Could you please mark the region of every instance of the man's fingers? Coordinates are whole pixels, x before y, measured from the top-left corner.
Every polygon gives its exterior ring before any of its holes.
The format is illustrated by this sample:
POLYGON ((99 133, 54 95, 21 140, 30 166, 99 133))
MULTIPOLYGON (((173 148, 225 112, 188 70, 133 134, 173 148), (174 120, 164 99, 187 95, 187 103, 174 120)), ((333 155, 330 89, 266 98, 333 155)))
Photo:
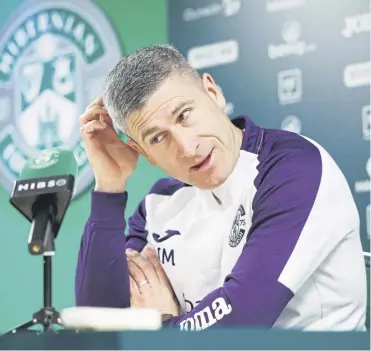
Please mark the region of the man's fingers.
POLYGON ((86 123, 91 120, 96 119, 101 120, 106 123, 112 126, 113 128, 113 122, 106 109, 104 106, 102 97, 99 97, 94 100, 86 107, 85 111, 80 117, 80 125, 82 125, 86 123))
POLYGON ((157 256, 155 251, 152 247, 148 246, 143 250, 143 254, 148 260, 152 265, 155 271, 160 282, 169 286, 171 286, 167 276, 157 256))
POLYGON ((99 120, 103 117, 105 121, 109 117, 108 113, 105 108, 101 107, 102 106, 95 105, 85 111, 80 117, 80 125, 82 125, 90 121, 95 120, 99 120))
POLYGON ((130 277, 134 280, 137 286, 143 282, 147 280, 145 275, 143 271, 133 262, 131 258, 128 257, 127 259, 128 269, 130 277))
POLYGON ((96 120, 94 120, 84 124, 80 129, 82 137, 83 136, 87 134, 91 134, 95 132, 95 131, 104 130, 107 126, 106 124, 96 120))
POLYGON ((132 277, 133 276, 129 275, 130 283, 130 291, 133 296, 140 296, 140 292, 137 285, 135 281, 132 277))
MULTIPOLYGON (((152 265, 145 256, 144 256, 138 252, 127 248, 126 253, 127 257, 134 263, 137 268, 135 271, 138 277, 139 274, 138 269, 141 273, 141 274, 144 278, 145 279, 141 279, 142 281, 147 279, 150 284, 150 285, 154 287, 159 285, 159 281, 156 273, 153 266, 152 265)), ((133 275, 133 277, 139 285, 140 283, 140 279, 139 282, 133 275)), ((133 266, 132 269, 134 270, 133 266)))
POLYGON ((95 105, 102 106, 104 106, 103 101, 103 97, 101 96, 99 96, 93 100, 87 107, 86 109, 87 109, 95 105))
POLYGON ((141 301, 140 292, 136 283, 134 279, 130 276, 129 275, 130 283, 130 299, 131 307, 138 307, 141 301))

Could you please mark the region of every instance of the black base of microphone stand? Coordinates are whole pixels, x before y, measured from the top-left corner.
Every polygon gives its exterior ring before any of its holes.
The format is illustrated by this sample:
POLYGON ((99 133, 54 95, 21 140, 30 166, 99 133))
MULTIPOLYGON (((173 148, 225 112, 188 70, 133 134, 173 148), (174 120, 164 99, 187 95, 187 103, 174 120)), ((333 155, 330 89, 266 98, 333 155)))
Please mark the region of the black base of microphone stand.
MULTIPOLYGON (((66 204, 71 200, 74 183, 74 177, 68 181, 71 183, 60 191, 50 192, 50 191, 37 195, 32 187, 28 197, 18 193, 26 186, 21 184, 17 189, 15 185, 12 193, 11 202, 31 223, 28 241, 28 250, 32 255, 43 256, 43 307, 38 311, 34 313, 31 320, 16 327, 2 335, 16 334, 22 332, 35 332, 39 334, 41 332, 56 332, 63 331, 63 327, 59 312, 52 305, 52 257, 55 252, 55 240, 66 209, 66 204), (37 325, 43 328, 31 328, 37 325)), ((48 185, 51 180, 47 176, 48 185)))
POLYGON ((52 307, 51 290, 52 290, 51 285, 52 281, 51 277, 52 273, 52 259, 50 255, 46 255, 43 257, 44 261, 44 278, 44 306, 37 312, 33 314, 33 318, 29 321, 12 329, 4 334, 3 335, 15 334, 21 332, 35 332, 38 334, 41 332, 38 330, 29 330, 29 328, 38 325, 42 326, 44 332, 61 331, 59 330, 54 330, 53 327, 58 325, 62 330, 62 325, 59 313, 56 309, 52 307))
POLYGON ((55 309, 46 307, 41 309, 37 312, 33 314, 33 319, 13 329, 5 334, 15 334, 19 332, 25 332, 23 331, 29 332, 42 333, 38 330, 29 330, 28 328, 32 327, 36 325, 42 325, 44 329, 44 332, 54 331, 52 327, 54 325, 58 325, 62 326, 60 321, 59 312, 55 309))
MULTIPOLYGON (((63 328, 59 313, 56 309, 52 307, 52 257, 55 251, 54 244, 54 236, 51 229, 51 222, 47 220, 43 221, 41 216, 49 214, 46 211, 44 212, 40 212, 40 216, 41 220, 38 222, 43 224, 42 228, 36 227, 37 223, 32 227, 33 232, 44 234, 42 242, 43 250, 42 252, 44 260, 44 306, 38 312, 34 313, 31 320, 5 333, 5 335, 11 334, 15 334, 20 332, 29 331, 40 333, 40 330, 30 330, 28 329, 36 325, 42 325, 44 333, 53 331, 57 332, 63 330, 63 328), (59 330, 54 330, 53 326, 60 326, 59 330)), ((32 242, 29 245, 29 249, 34 255, 38 251, 33 251, 35 247, 32 242)))

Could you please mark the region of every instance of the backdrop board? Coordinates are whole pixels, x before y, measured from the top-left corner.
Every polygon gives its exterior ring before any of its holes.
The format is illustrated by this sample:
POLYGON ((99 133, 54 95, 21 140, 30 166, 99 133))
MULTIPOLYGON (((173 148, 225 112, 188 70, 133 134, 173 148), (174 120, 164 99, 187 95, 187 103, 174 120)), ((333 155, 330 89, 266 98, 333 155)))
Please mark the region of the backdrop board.
MULTIPOLYGON (((102 86, 105 76, 121 57, 138 48, 156 43, 166 43, 166 0, 133 0, 129 1, 101 0, 2 0, 0 14, 0 232, 1 243, 0 250, 0 333, 30 319, 32 314, 42 306, 42 258, 29 255, 27 244, 30 225, 9 203, 10 190, 26 159, 33 151, 58 146, 73 150, 79 165, 77 193, 69 207, 56 241, 56 252, 53 262, 53 304, 58 310, 75 304, 74 295, 74 280, 77 255, 84 226, 90 211, 90 192, 94 185, 94 180, 79 133, 79 116, 91 100, 102 93, 102 86)), ((130 215, 154 182, 163 175, 160 170, 152 166, 141 156, 138 167, 127 186, 129 197, 126 218, 130 215)))
POLYGON ((228 102, 226 111, 231 116, 247 114, 258 124, 264 127, 284 129, 302 134, 318 142, 328 150, 345 174, 359 210, 363 250, 369 252, 370 228, 370 175, 371 171, 370 152, 370 22, 369 0, 170 0, 168 9, 169 41, 179 48, 193 66, 201 72, 210 72, 224 91, 228 102))

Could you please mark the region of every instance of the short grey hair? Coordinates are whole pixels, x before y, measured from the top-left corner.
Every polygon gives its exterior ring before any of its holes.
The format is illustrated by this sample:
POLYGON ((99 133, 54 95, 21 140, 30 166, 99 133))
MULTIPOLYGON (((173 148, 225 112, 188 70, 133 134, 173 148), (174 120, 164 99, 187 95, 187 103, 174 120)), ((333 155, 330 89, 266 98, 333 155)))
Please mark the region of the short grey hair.
POLYGON ((127 134, 126 121, 128 116, 144 107, 148 99, 166 79, 173 75, 186 75, 201 84, 201 79, 197 72, 180 52, 172 46, 168 45, 152 45, 137 50, 121 59, 108 75, 104 84, 103 101, 105 106, 115 125, 125 133, 127 134))

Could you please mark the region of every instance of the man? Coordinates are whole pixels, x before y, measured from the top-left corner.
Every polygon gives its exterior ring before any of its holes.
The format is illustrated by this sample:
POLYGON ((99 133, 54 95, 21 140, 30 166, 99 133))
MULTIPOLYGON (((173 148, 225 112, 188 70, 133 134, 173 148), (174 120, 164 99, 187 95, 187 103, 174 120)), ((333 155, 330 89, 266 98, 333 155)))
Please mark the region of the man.
POLYGON ((131 306, 156 308, 166 316, 164 325, 177 327, 183 330, 197 330, 218 326, 274 326, 307 330, 364 330, 366 298, 366 279, 360 238, 358 213, 346 180, 337 165, 323 148, 312 140, 289 132, 260 128, 244 115, 231 120, 223 112, 226 100, 209 73, 200 77, 180 53, 170 46, 157 45, 141 49, 122 59, 110 73, 106 81, 103 100, 99 98, 92 103, 81 117, 81 132, 96 181, 96 187, 92 193, 91 212, 82 239, 76 275, 76 305, 123 307, 131 306), (124 216, 127 199, 126 184, 136 165, 139 152, 168 174, 169 178, 157 181, 126 224, 124 216), (114 130, 112 121, 132 139, 126 145, 119 140, 114 130))

